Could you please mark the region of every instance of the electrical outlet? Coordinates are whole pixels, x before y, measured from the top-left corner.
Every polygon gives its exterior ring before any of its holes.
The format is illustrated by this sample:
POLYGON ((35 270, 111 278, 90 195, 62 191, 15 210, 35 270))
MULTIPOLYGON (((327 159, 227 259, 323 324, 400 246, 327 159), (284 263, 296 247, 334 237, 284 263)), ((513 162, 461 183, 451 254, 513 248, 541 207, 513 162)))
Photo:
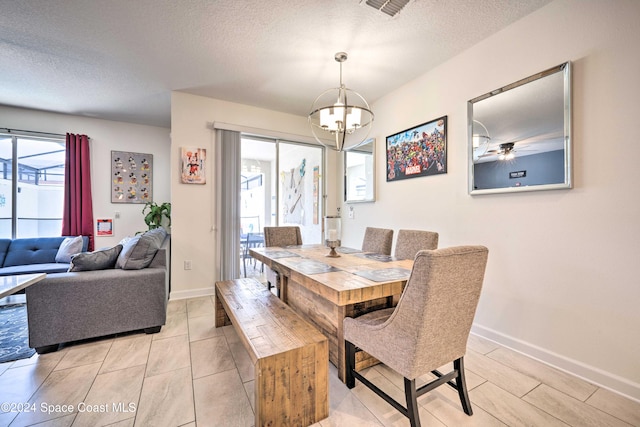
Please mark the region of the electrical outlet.
POLYGON ((354 209, 351 205, 349 208, 348 215, 349 219, 354 219, 354 209))
POLYGON ((121 212, 117 211, 115 213, 115 218, 118 219, 120 218, 120 213, 121 212))
POLYGON ((192 268, 192 261, 190 260, 185 260, 184 263, 184 270, 191 270, 192 268))

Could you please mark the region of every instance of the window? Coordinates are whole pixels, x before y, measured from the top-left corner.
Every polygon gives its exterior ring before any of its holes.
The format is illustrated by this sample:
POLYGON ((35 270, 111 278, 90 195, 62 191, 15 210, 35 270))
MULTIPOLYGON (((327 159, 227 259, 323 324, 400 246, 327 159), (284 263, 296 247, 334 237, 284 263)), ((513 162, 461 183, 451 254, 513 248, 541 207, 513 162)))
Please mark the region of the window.
POLYGON ((0 238, 10 238, 60 236, 62 224, 64 185, 65 144, 64 138, 23 136, 11 134, 0 134, 0 238))

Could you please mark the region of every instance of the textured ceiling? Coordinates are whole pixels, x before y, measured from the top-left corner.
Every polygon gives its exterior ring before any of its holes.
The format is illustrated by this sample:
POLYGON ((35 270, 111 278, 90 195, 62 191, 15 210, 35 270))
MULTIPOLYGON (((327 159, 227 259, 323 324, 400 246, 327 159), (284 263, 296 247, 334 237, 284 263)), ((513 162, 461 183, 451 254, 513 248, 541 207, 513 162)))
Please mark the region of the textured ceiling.
POLYGON ((339 67, 333 58, 336 51, 347 51, 350 57, 344 65, 344 80, 348 88, 358 91, 371 103, 547 3, 551 0, 446 0, 413 0, 394 19, 356 0, 269 0, 265 1, 153 0, 0 0, 0 104, 165 127, 170 127, 170 91, 175 90, 306 116, 315 97, 324 90, 338 85, 339 67))

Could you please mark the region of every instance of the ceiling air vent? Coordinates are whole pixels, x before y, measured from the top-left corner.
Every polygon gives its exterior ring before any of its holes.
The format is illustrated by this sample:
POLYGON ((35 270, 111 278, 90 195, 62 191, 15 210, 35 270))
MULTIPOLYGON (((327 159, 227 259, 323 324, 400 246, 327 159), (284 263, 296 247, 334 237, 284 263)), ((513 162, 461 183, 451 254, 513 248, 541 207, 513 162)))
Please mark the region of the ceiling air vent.
POLYGON ((376 9, 392 17, 396 16, 411 0, 365 0, 367 5, 376 9))

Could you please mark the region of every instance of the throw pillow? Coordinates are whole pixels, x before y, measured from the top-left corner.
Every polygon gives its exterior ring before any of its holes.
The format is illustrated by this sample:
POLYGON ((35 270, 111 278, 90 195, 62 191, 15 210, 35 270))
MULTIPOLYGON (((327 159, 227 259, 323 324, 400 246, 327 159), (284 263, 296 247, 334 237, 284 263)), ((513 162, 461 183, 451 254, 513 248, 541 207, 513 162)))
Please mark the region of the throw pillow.
POLYGON ((126 240, 123 244, 123 248, 118 257, 116 261, 115 267, 123 269, 125 265, 131 256, 132 252, 139 240, 141 236, 136 236, 126 240))
POLYGON ((71 258, 71 264, 68 271, 72 272, 97 270, 110 269, 114 268, 118 256, 123 249, 122 245, 118 244, 112 248, 96 251, 89 253, 81 253, 76 255, 71 258))
POLYGON ((64 239, 59 248, 55 258, 55 262, 60 263, 69 263, 71 260, 71 256, 78 253, 82 252, 83 242, 82 236, 78 236, 74 237, 68 237, 64 239))
POLYGON ((127 270, 141 269, 148 267, 151 263, 156 253, 162 244, 167 234, 163 228, 158 228, 146 232, 139 236, 137 236, 126 242, 116 262, 116 267, 127 270))

